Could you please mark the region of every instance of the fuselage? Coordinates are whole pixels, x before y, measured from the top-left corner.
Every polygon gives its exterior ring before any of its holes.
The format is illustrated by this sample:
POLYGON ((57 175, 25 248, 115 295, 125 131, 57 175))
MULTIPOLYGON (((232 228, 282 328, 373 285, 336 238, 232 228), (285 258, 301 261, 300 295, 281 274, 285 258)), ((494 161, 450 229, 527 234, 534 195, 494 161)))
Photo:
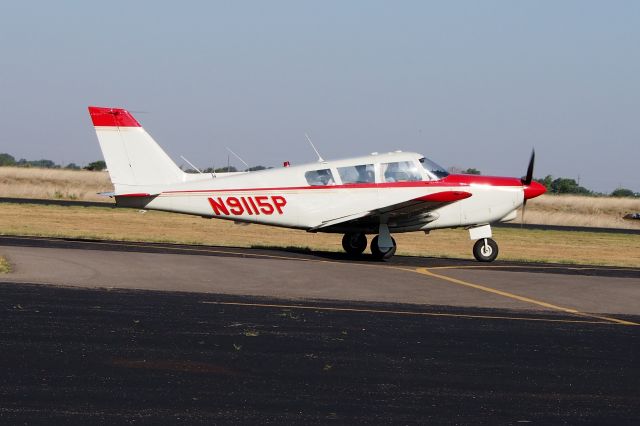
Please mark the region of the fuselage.
POLYGON ((526 189, 529 197, 540 190, 535 182, 526 188, 519 178, 493 177, 470 175, 451 175, 418 153, 394 152, 340 160, 329 161, 223 176, 206 175, 190 176, 188 181, 168 186, 145 187, 143 193, 123 194, 116 197, 119 205, 168 211, 243 222, 256 223, 324 232, 376 232, 376 230, 340 226, 321 228, 322 224, 335 219, 377 212, 381 207, 393 205, 444 191, 464 191, 472 194, 468 198, 445 205, 424 215, 390 217, 387 224, 392 233, 486 224, 514 219, 516 210, 523 204, 526 189))

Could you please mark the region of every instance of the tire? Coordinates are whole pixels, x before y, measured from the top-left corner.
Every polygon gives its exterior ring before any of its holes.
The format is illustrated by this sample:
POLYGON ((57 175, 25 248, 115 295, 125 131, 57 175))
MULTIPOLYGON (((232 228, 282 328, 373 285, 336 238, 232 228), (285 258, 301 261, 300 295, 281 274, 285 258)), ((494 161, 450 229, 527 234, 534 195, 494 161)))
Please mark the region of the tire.
POLYGON ((363 253, 367 246, 367 239, 364 233, 348 233, 343 236, 342 243, 343 248, 345 252, 352 256, 358 256, 363 253))
POLYGON ((371 242, 371 246, 370 246, 373 257, 378 260, 386 260, 391 258, 395 254, 397 246, 395 240, 391 237, 393 243, 393 247, 384 252, 378 247, 378 236, 375 236, 371 242))
POLYGON ((476 260, 480 262, 490 262, 494 261, 497 257, 499 252, 497 243, 492 239, 488 238, 486 239, 480 239, 475 242, 473 249, 473 254, 476 260), (485 240, 487 244, 485 249, 485 240))

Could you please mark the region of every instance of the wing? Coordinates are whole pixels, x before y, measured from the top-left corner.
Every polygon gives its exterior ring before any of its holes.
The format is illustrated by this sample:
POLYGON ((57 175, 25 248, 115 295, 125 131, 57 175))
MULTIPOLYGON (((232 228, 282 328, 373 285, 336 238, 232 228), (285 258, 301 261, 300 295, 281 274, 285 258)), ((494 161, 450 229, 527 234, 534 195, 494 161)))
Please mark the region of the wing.
POLYGON ((472 193, 461 191, 442 191, 402 202, 381 207, 374 210, 361 212, 325 221, 319 225, 308 230, 312 232, 321 230, 326 231, 330 228, 342 229, 351 227, 376 229, 380 222, 379 218, 383 215, 387 217, 389 223, 394 223, 396 227, 409 227, 427 223, 436 219, 439 216, 434 211, 446 205, 471 197, 472 193))

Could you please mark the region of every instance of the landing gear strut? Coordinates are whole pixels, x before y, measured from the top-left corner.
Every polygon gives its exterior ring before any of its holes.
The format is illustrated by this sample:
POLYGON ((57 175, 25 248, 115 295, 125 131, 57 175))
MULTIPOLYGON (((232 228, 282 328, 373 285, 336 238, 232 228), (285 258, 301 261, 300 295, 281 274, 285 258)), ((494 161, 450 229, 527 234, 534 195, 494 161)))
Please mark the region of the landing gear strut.
POLYGON ((361 255, 367 246, 367 239, 364 233, 347 233, 343 236, 342 243, 343 249, 351 256, 357 256, 361 255))
POLYGON ((484 238, 476 241, 473 248, 473 253, 475 258, 480 262, 491 262, 495 260, 498 255, 498 245, 493 239, 489 238, 484 238))

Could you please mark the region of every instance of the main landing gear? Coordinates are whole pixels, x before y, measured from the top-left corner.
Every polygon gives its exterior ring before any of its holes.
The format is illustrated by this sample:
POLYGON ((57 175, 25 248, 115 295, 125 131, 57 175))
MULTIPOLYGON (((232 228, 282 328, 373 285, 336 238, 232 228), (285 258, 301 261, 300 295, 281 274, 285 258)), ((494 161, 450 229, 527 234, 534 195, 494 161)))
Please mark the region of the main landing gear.
POLYGON ((391 247, 380 247, 380 236, 375 236, 371 242, 371 251, 374 258, 378 260, 386 260, 391 258, 395 254, 397 246, 395 240, 391 237, 390 237, 392 245, 391 247))
MULTIPOLYGON (((348 233, 343 235, 342 246, 346 253, 353 257, 358 257, 363 253, 367 246, 367 239, 364 233, 348 233)), ((385 260, 390 258, 395 254, 397 246, 395 241, 390 235, 385 247, 382 245, 379 234, 372 239, 370 246, 371 252, 373 257, 378 260, 385 260)))
MULTIPOLYGON (((390 234, 387 225, 384 224, 380 226, 379 234, 372 239, 370 247, 373 257, 378 260, 385 260, 389 259, 395 254, 397 246, 395 241, 390 234)), ((361 232, 345 233, 342 240, 342 245, 344 249, 350 256, 355 257, 359 256, 363 253, 367 246, 367 239, 365 234, 361 232)))
POLYGON ((345 252, 351 256, 355 257, 361 255, 367 246, 367 239, 364 233, 346 233, 342 239, 342 245, 345 252))

